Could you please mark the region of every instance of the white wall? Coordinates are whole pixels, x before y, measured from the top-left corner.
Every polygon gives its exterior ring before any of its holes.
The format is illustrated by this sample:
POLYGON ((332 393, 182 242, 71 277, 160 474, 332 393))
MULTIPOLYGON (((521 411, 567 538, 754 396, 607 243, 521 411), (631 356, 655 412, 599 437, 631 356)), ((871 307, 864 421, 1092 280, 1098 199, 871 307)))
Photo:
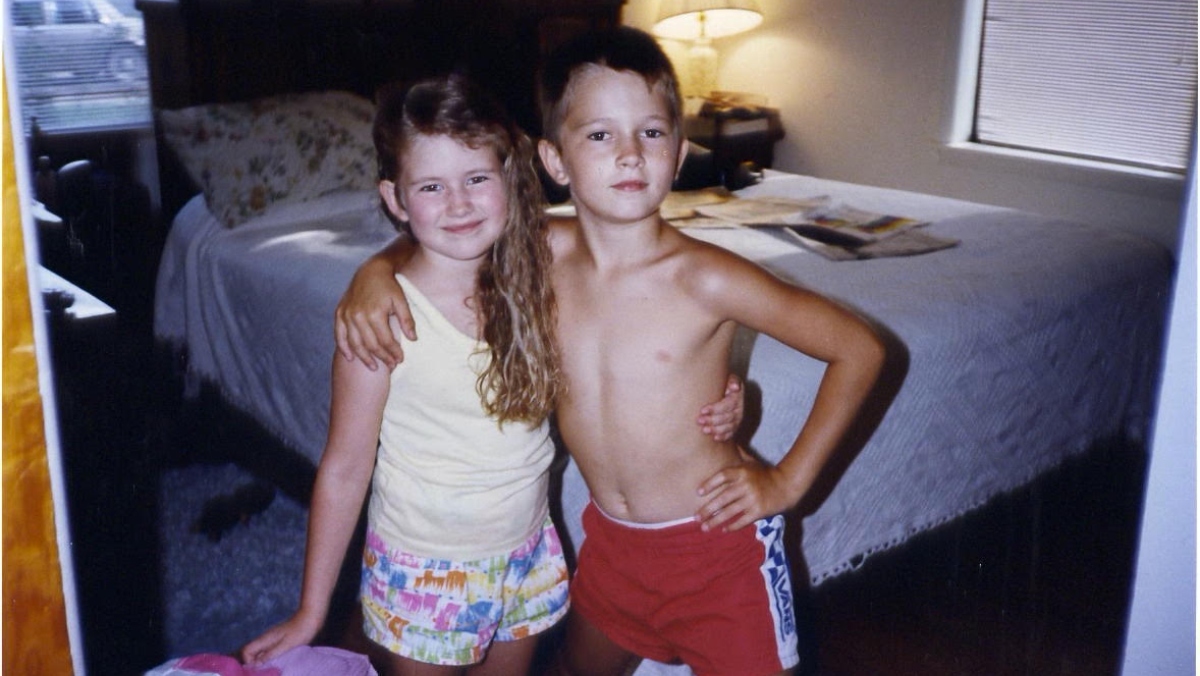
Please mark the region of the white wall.
POLYGON ((1184 236, 1167 344, 1158 415, 1154 429, 1145 508, 1143 512, 1130 615, 1121 674, 1125 676, 1196 674, 1196 546, 1197 354, 1197 265, 1196 184, 1194 176, 1190 185, 1184 236))
MULTIPOLYGON (((721 58, 718 88, 768 95, 771 106, 779 107, 787 136, 776 147, 775 168, 834 179, 937 194, 1012 207, 1132 231, 1177 249, 1183 179, 1150 173, 1116 175, 1077 164, 1064 166, 946 148, 954 133, 963 139, 969 127, 953 116, 960 89, 969 101, 972 86, 958 87, 960 72, 973 79, 973 63, 960 67, 960 39, 975 33, 962 27, 977 20, 982 0, 927 0, 903 2, 885 0, 760 0, 765 22, 754 31, 716 41, 721 58)), ((649 30, 660 0, 628 0, 624 13, 625 23, 649 30)), ((665 44, 673 57, 683 50, 665 44)))

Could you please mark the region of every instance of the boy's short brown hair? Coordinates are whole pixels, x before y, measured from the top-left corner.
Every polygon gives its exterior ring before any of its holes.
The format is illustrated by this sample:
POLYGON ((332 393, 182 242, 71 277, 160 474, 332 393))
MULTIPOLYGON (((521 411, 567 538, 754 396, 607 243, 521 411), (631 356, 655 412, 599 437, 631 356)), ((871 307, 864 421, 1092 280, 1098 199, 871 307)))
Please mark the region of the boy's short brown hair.
POLYGON ((551 142, 558 146, 561 126, 565 118, 572 80, 577 71, 588 66, 599 66, 618 71, 628 71, 641 75, 650 86, 660 89, 665 97, 677 134, 682 132, 682 106, 677 77, 669 59, 652 36, 638 29, 626 26, 619 26, 603 31, 586 33, 565 44, 548 57, 541 72, 539 87, 539 99, 543 125, 542 134, 551 142))

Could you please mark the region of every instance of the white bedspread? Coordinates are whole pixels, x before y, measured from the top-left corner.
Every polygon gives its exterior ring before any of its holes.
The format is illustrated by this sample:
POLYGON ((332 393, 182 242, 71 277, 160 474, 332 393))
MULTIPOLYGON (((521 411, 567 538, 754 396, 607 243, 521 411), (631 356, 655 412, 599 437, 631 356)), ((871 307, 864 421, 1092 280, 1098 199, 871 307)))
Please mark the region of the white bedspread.
POLYGON ((397 235, 379 211, 377 192, 339 193, 317 201, 283 207, 233 229, 224 228, 208 211, 199 195, 180 211, 169 234, 158 273, 154 320, 156 337, 186 350, 189 376, 194 386, 202 380, 217 386, 228 402, 253 416, 286 445, 316 463, 324 446, 328 421, 331 359, 334 355, 333 312, 356 267, 397 235))
MULTIPOLYGON (((959 247, 917 257, 831 262, 763 231, 705 230, 692 233, 753 258, 778 274, 855 307, 894 334, 907 350, 908 374, 874 435, 849 465, 827 498, 801 523, 804 561, 814 584, 861 564, 866 556, 899 544, 914 534, 954 518, 1088 448, 1094 441, 1119 437, 1141 439, 1147 430, 1171 269, 1169 253, 1153 243, 1117 232, 954 200, 774 173, 744 194, 829 196, 863 209, 930 220, 929 233, 961 240, 959 247)), ((155 324, 158 337, 187 348, 193 375, 217 383, 230 402, 249 412, 288 445, 314 461, 320 456, 327 418, 332 311, 356 264, 392 237, 391 227, 377 214, 373 195, 340 197, 326 215, 307 209, 308 224, 285 224, 287 214, 230 231, 205 223, 202 202, 191 203, 171 232, 160 273, 155 324)), ((777 459, 790 445, 811 404, 823 366, 764 336, 748 336, 738 366, 762 396, 761 420, 749 443, 767 459, 777 459)), ((578 514, 588 495, 573 466, 565 476, 563 502, 571 540, 581 542, 578 514)), ((676 669, 646 663, 637 673, 676 673, 676 669)))

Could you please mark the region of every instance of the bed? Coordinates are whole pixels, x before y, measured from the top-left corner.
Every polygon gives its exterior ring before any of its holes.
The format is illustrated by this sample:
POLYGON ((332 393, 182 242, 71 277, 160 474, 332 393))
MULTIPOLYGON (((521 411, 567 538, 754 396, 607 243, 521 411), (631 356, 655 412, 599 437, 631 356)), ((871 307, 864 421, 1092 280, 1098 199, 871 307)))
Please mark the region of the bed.
MULTIPOLYGON (((927 233, 956 241, 956 246, 922 255, 847 261, 828 261, 777 230, 758 228, 694 228, 687 232, 742 254, 787 279, 820 291, 864 313, 887 332, 892 352, 888 374, 876 407, 791 524, 801 532, 796 554, 813 586, 856 568, 873 554, 904 545, 912 536, 960 517, 1106 441, 1143 442, 1151 416, 1173 260, 1162 246, 1126 234, 987 205, 768 170, 761 182, 737 192, 738 197, 825 198, 862 209, 925 220, 927 233)), ((172 221, 158 270, 154 324, 156 339, 184 358, 186 392, 212 387, 229 406, 253 418, 295 456, 315 466, 326 436, 333 308, 357 265, 395 236, 355 155, 325 151, 320 160, 338 168, 292 181, 265 201, 236 185, 206 185, 198 195, 179 189, 181 207, 172 221)), ((162 143, 193 168, 208 161, 210 178, 227 155, 193 149, 198 123, 218 117, 263 134, 263 129, 241 118, 266 109, 336 124, 340 151, 365 143, 362 90, 324 87, 317 86, 231 95, 156 94, 162 143)), ((765 336, 742 333, 732 367, 750 383, 743 442, 770 461, 785 452, 810 407, 822 366, 765 336)), ((562 474, 562 512, 568 536, 576 546, 583 540, 578 517, 588 494, 573 465, 562 474)), ((272 159, 281 167, 314 166, 311 151, 272 159)), ((646 663, 637 673, 674 673, 680 668, 646 663)), ((586 14, 587 25, 600 25, 614 14, 586 14)), ((555 15, 550 23, 559 27, 581 18, 555 15)), ((176 8, 163 14, 174 22, 189 18, 176 8)), ((147 15, 148 41, 158 25, 147 15)))

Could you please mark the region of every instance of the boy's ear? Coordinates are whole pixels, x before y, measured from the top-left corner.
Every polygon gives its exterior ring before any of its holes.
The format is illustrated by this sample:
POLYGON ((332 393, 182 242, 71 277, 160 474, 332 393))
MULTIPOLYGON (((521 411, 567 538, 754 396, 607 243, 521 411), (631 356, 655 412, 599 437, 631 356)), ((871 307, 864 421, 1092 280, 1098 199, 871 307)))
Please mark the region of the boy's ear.
POLYGON ((560 154, 556 146, 545 138, 538 141, 538 152, 543 165, 551 179, 557 183, 564 186, 569 185, 569 177, 566 171, 560 154))
POLYGON ((678 152, 677 166, 676 168, 675 177, 677 180, 688 157, 690 147, 690 143, 686 135, 681 135, 680 146, 678 152))
POLYGON ((409 219, 406 210, 403 206, 399 197, 396 185, 393 181, 383 180, 378 183, 378 189, 381 197, 392 216, 402 222, 407 223, 409 219))

